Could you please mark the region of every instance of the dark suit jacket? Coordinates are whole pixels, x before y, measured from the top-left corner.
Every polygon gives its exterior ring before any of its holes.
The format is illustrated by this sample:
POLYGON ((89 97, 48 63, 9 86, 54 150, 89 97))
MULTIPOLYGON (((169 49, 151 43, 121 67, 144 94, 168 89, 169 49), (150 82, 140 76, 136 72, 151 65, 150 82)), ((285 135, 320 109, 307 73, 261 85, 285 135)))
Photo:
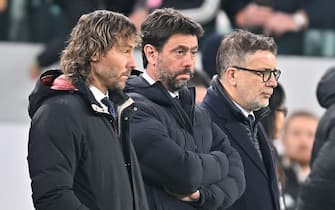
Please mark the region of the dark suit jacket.
POLYGON ((245 192, 240 199, 237 200, 229 210, 279 210, 279 193, 276 175, 275 172, 274 157, 269 145, 264 129, 258 121, 268 112, 266 108, 255 113, 256 120, 253 128, 258 130, 257 134, 260 144, 263 160, 262 162, 256 150, 252 144, 250 138, 250 129, 246 118, 228 97, 219 81, 215 79, 212 85, 208 90, 203 102, 201 106, 209 111, 210 114, 215 123, 228 135, 232 145, 240 154, 244 165, 246 182, 246 188, 245 192))

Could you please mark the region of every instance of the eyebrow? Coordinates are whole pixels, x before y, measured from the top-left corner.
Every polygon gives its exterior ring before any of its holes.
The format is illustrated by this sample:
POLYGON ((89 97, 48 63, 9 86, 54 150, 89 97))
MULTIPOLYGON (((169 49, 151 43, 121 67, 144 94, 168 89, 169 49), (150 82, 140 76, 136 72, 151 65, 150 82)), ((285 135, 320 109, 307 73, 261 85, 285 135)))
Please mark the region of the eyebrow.
MULTIPOLYGON (((131 39, 126 39, 128 40, 123 39, 122 41, 122 39, 118 41, 117 44, 119 47, 132 47, 134 46, 130 44, 128 44, 134 40, 131 39)), ((139 44, 135 41, 134 44, 135 47, 139 44)))
POLYGON ((172 47, 172 51, 177 50, 175 49, 180 49, 181 48, 185 50, 199 50, 199 46, 190 47, 183 45, 179 45, 177 46, 173 48, 172 47))
POLYGON ((121 49, 130 48, 135 48, 137 46, 135 42, 134 45, 131 45, 127 43, 119 43, 118 42, 117 47, 121 49))

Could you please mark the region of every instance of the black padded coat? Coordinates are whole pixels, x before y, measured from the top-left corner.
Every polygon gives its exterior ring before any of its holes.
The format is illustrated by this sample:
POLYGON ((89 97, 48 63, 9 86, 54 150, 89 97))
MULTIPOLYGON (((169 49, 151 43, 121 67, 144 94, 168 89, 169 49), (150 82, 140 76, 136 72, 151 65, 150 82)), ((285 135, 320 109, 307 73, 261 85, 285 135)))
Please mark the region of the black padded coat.
POLYGON ((142 178, 136 156, 128 134, 128 120, 135 108, 131 100, 125 94, 109 92, 118 109, 119 123, 119 132, 115 132, 111 122, 113 119, 110 114, 104 113, 84 81, 80 80, 73 84, 75 88, 64 90, 51 89, 55 79, 62 75, 61 71, 54 70, 43 73, 35 88, 29 98, 29 113, 32 119, 29 135, 28 156, 29 169, 31 180, 33 202, 36 209, 49 210, 148 210, 147 202, 142 178))
POLYGON ((130 122, 131 135, 140 164, 147 192, 148 199, 151 210, 187 210, 204 209, 208 210, 223 209, 231 205, 244 192, 245 184, 242 162, 238 153, 230 144, 226 135, 211 121, 207 112, 194 105, 194 93, 186 88, 179 91, 179 99, 173 99, 160 82, 149 85, 142 76, 129 78, 125 91, 134 99, 139 110, 130 122), (201 191, 201 199, 197 202, 182 202, 171 194, 189 195, 197 190, 201 191))

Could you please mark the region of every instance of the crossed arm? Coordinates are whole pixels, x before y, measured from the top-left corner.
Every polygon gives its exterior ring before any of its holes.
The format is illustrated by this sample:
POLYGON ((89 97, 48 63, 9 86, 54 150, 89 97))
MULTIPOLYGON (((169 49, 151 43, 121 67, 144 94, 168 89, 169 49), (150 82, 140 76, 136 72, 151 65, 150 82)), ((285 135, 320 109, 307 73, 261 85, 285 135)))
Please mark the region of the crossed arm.
MULTIPOLYGON (((212 126, 213 137, 215 141, 211 149, 208 153, 199 153, 184 149, 183 141, 196 141, 190 137, 186 135, 188 139, 171 139, 165 124, 159 119, 155 115, 154 111, 144 107, 139 107, 140 111, 134 117, 131 124, 131 134, 141 166, 143 177, 152 183, 163 188, 169 193, 173 195, 177 198, 184 201, 197 201, 196 204, 201 208, 207 209, 208 208, 215 209, 223 205, 228 206, 240 196, 244 190, 245 184, 242 162, 237 151, 231 147, 226 135, 214 124, 212 126)), ((176 136, 179 138, 185 138, 185 135, 176 136)))

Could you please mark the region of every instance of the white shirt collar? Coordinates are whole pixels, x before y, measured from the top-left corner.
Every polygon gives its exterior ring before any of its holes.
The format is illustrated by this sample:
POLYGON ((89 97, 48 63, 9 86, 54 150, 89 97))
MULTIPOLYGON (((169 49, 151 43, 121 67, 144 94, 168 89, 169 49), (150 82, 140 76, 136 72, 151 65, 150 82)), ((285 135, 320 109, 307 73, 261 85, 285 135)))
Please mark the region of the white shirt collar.
POLYGON ((151 85, 153 85, 156 81, 153 79, 151 78, 153 77, 149 76, 150 75, 146 72, 148 71, 144 71, 142 75, 145 80, 151 85))
POLYGON ((108 97, 108 93, 107 91, 107 95, 106 95, 97 88, 95 86, 91 85, 90 84, 89 88, 95 98, 104 109, 104 111, 107 111, 108 113, 108 109, 101 101, 103 98, 108 97))
POLYGON ((254 118, 255 120, 255 116, 253 112, 251 111, 252 112, 248 112, 233 100, 232 99, 233 102, 240 110, 245 117, 248 118, 248 115, 252 115, 254 118))
MULTIPOLYGON (((148 74, 146 70, 145 70, 142 75, 145 80, 151 85, 153 85, 156 81, 148 74)), ((174 93, 170 91, 168 91, 169 93, 173 98, 178 97, 179 97, 179 93, 178 92, 174 93)))

